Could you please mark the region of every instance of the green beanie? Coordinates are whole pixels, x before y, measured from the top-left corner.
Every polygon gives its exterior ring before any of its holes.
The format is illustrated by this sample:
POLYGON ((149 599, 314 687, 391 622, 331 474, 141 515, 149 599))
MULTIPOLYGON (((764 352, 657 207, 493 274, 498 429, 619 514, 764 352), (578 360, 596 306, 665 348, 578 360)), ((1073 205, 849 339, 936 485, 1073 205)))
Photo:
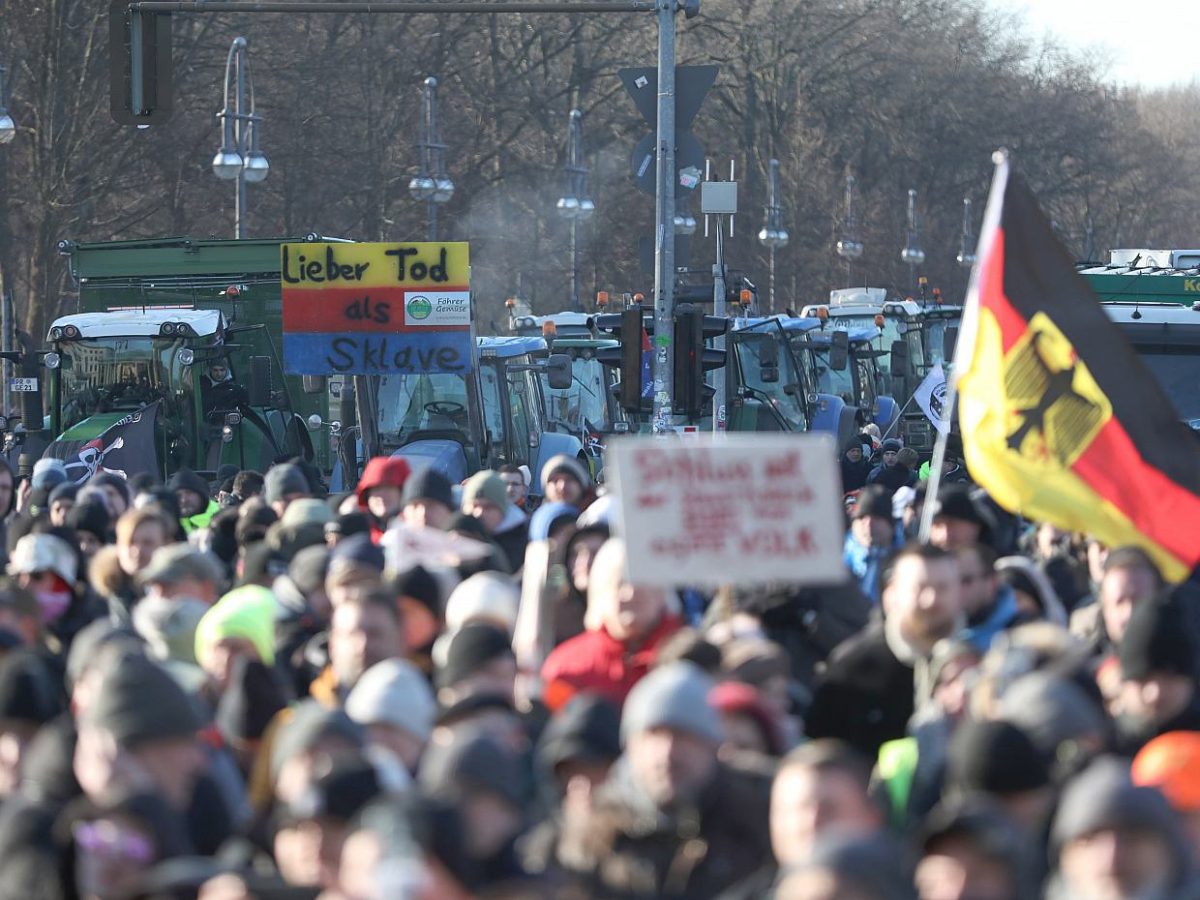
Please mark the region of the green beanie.
POLYGON ((489 470, 483 470, 471 476, 465 483, 463 488, 461 509, 469 514, 477 499, 480 499, 491 503, 506 513, 509 507, 505 482, 496 472, 489 470))
POLYGON ((258 652, 262 662, 268 666, 273 665, 275 656, 275 615, 276 603, 273 593, 265 587, 247 584, 226 594, 204 614, 197 626, 195 636, 195 658, 203 665, 212 646, 218 641, 228 638, 240 638, 250 641, 258 652))

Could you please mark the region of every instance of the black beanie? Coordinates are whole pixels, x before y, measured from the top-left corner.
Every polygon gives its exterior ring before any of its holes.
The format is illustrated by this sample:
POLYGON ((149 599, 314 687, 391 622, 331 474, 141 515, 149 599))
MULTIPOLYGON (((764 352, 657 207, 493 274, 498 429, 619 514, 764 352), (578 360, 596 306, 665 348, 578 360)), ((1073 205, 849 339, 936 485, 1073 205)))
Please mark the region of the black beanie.
POLYGON ((162 668, 141 654, 131 653, 120 658, 104 676, 94 703, 85 714, 85 723, 110 732, 121 747, 130 748, 155 740, 193 737, 202 725, 189 697, 175 679, 162 668))
POLYGON ((402 492, 402 505, 406 506, 414 501, 423 500, 438 502, 452 510, 456 507, 453 501, 451 484, 445 476, 431 467, 426 467, 415 472, 406 480, 402 492))
POLYGON ((880 485, 868 485, 861 490, 857 498, 851 517, 855 519, 871 516, 893 520, 893 493, 880 485))
POLYGON ((438 687, 451 686, 478 671, 492 661, 507 656, 514 656, 509 637, 502 631, 489 625, 478 623, 467 624, 451 637, 447 653, 446 663, 437 674, 438 687))
POLYGON ((216 713, 216 723, 221 733, 229 740, 252 741, 259 740, 276 714, 287 706, 287 697, 284 687, 273 669, 256 660, 249 660, 243 657, 235 664, 229 684, 221 696, 216 713))
POLYGON ((621 754, 620 735, 620 711, 610 701, 598 695, 580 694, 572 698, 548 723, 539 741, 537 752, 538 761, 551 772, 565 762, 576 760, 614 761, 621 754))
POLYGON ((342 822, 349 822, 367 805, 380 797, 382 788, 375 768, 366 760, 353 758, 337 762, 327 771, 319 775, 306 790, 286 808, 286 817, 294 821, 321 818, 330 818, 342 822))
POLYGON ((388 585, 398 596, 411 598, 427 608, 436 619, 441 620, 443 613, 443 607, 440 588, 436 579, 422 565, 415 565, 396 574, 390 581, 388 585))
POLYGON ((1143 680, 1155 672, 1160 672, 1195 677, 1197 648, 1194 633, 1173 590, 1167 591, 1152 600, 1135 606, 1119 649, 1122 676, 1126 679, 1143 680))
POLYGON ((102 503, 88 501, 74 506, 67 515, 67 524, 78 532, 86 532, 93 535, 101 542, 108 542, 111 526, 111 518, 107 509, 102 503))
POLYGON ((946 788, 964 794, 981 792, 1001 796, 1044 787, 1050 784, 1050 774, 1047 762, 1038 752, 1029 737, 1016 726, 1004 721, 968 721, 959 726, 950 742, 947 754, 946 788))
POLYGON ((171 491, 188 490, 193 492, 207 500, 210 495, 210 487, 207 481, 197 474, 189 469, 181 469, 172 476, 167 485, 171 491))
POLYGON ((0 666, 0 720, 13 720, 43 725, 63 711, 64 707, 62 693, 42 658, 30 650, 20 650, 6 654, 0 666))

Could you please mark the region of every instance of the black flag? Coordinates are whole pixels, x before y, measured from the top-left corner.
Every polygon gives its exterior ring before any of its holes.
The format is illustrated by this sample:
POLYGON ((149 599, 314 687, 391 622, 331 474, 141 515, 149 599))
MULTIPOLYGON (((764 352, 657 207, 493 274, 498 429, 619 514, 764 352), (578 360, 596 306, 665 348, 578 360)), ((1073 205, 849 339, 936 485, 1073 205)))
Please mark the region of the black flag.
POLYGON ((159 467, 155 449, 155 425, 161 400, 127 415, 114 423, 98 437, 85 441, 53 441, 44 453, 44 457, 63 459, 67 470, 68 482, 81 485, 98 472, 115 474, 127 479, 141 472, 158 472, 159 467))

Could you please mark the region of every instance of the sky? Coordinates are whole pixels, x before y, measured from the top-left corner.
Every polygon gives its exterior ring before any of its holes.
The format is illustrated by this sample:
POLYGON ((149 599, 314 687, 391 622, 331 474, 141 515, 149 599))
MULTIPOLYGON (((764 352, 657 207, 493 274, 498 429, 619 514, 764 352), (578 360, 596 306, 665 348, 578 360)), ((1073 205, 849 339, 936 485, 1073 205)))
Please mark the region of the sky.
POLYGON ((1080 48, 1101 47, 1111 51, 1111 77, 1119 82, 1153 88, 1200 79, 1200 53, 1196 49, 1196 37, 1189 25, 1195 9, 1195 0, 988 0, 993 7, 1023 13, 1034 35, 1039 37, 1048 30, 1068 46, 1080 48))

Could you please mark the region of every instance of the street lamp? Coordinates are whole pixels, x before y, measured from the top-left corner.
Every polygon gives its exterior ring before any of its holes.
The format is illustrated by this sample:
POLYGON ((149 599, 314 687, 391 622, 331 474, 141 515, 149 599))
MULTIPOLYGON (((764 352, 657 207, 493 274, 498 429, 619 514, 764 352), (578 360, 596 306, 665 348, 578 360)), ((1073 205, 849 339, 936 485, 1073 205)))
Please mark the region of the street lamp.
POLYGON ((771 158, 769 164, 768 197, 764 212, 764 225, 758 235, 759 242, 769 249, 769 312, 774 315, 776 308, 776 250, 787 245, 790 236, 782 223, 782 210, 779 202, 780 184, 779 171, 780 165, 777 159, 771 158))
POLYGON ((976 242, 973 234, 972 201, 968 196, 963 198, 963 217, 959 252, 956 257, 957 262, 963 269, 970 269, 976 261, 975 248, 976 242))
POLYGON ((10 143, 16 137, 16 125, 7 109, 4 87, 4 76, 7 70, 0 65, 0 144, 10 143))
POLYGON ((571 283, 571 308, 576 311, 582 311, 579 286, 579 264, 578 225, 589 218, 595 212, 595 204, 588 191, 587 181, 588 169, 584 162, 582 127, 582 112, 573 108, 569 114, 567 139, 563 170, 564 190, 556 204, 557 213, 568 222, 570 229, 571 283))
POLYGON ((418 148, 420 156, 418 174, 411 179, 409 185, 410 195, 419 202, 425 202, 427 207, 427 240, 437 241, 438 221, 437 207, 450 201, 455 191, 455 186, 446 169, 445 154, 446 147, 440 140, 437 123, 437 105, 436 90, 439 83, 435 77, 429 76, 423 82, 418 148))
POLYGON ((235 238, 244 239, 247 207, 245 183, 261 183, 269 174, 269 161, 260 148, 261 117, 256 114, 252 77, 249 63, 247 39, 240 36, 233 39, 227 58, 224 82, 224 106, 217 115, 222 125, 222 143, 212 162, 213 173, 221 180, 236 181, 235 208, 235 238), (233 104, 231 109, 231 87, 233 104))
POLYGON ((855 196, 856 178, 851 174, 847 173, 845 177, 844 198, 844 219, 842 235, 836 245, 836 251, 839 257, 846 261, 847 275, 847 288, 852 285, 852 266, 854 261, 862 257, 864 250, 864 245, 858 234, 858 226, 855 208, 855 196))
POLYGON ((908 194, 907 217, 907 238, 905 247, 901 252, 901 260, 910 267, 910 284, 915 287, 917 283, 916 269, 925 262, 925 254, 919 243, 918 225, 916 209, 917 191, 909 188, 908 194))

